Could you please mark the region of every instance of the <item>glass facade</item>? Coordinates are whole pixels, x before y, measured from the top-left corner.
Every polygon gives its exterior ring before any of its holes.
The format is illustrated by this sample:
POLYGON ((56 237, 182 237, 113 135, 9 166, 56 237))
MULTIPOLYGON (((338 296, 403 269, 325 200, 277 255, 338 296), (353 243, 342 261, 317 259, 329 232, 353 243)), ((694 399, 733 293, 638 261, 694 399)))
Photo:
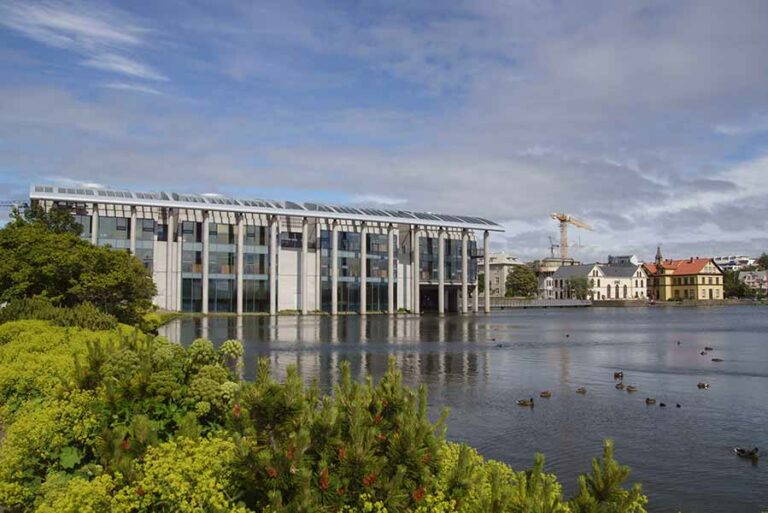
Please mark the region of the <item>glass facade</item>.
POLYGON ((439 239, 435 237, 419 237, 419 281, 438 281, 439 245, 439 239))
MULTIPOLYGON (((419 265, 420 271, 419 275, 421 281, 439 281, 439 238, 433 237, 420 237, 419 242, 419 265)), ((462 269, 462 254, 461 250, 462 244, 461 239, 453 239, 445 238, 445 283, 460 284, 462 279, 461 273, 462 269)), ((468 240, 468 258, 469 284, 477 281, 477 242, 473 240, 468 240)))
MULTIPOLYGON (((338 239, 338 288, 337 303, 339 312, 358 312, 360 308, 360 277, 361 273, 360 263, 361 251, 360 242, 361 238, 359 233, 341 231, 337 233, 338 239)), ((332 298, 331 281, 331 243, 332 231, 322 230, 320 240, 321 262, 321 308, 325 311, 331 311, 332 298)))
POLYGON ((116 217, 99 217, 98 228, 98 236, 97 243, 101 246, 109 246, 115 249, 130 249, 130 218, 116 217))
POLYGON ((243 312, 269 312, 269 266, 268 243, 268 229, 264 226, 245 226, 243 241, 244 254, 243 259, 244 263, 243 278, 243 312))
POLYGON ((179 229, 180 233, 182 260, 182 311, 191 312, 202 312, 202 222, 185 221, 180 224, 179 229))
POLYGON ((155 221, 151 219, 137 219, 136 234, 136 256, 150 273, 153 271, 154 248, 155 228, 155 221))
POLYGON ((92 226, 92 216, 88 215, 76 214, 72 217, 74 217, 75 222, 79 224, 82 228, 81 235, 80 235, 82 239, 89 241, 91 240, 92 226))
MULTIPOLYGON (((371 312, 380 311, 387 311, 388 307, 388 261, 387 234, 368 234, 366 238, 367 262, 366 295, 366 309, 371 312)), ((393 268, 396 278, 397 260, 397 244, 395 241, 394 248, 394 257, 393 268)), ((395 282, 395 298, 396 296, 396 280, 395 282)))
POLYGON ((208 312, 237 312, 236 272, 236 259, 235 226, 229 224, 209 223, 209 245, 208 268, 209 275, 208 292, 208 312))

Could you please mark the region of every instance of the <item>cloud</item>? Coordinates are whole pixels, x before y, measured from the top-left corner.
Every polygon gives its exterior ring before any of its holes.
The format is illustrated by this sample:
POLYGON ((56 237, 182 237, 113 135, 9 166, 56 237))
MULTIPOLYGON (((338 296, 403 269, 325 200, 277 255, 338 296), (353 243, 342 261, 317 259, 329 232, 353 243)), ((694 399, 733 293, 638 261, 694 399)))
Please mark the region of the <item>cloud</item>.
POLYGON ((123 12, 103 4, 56 1, 38 1, 34 0, 16 1, 12 0, 0 5, 0 24, 17 32, 36 42, 48 46, 68 50, 86 57, 80 64, 111 72, 149 80, 166 80, 168 79, 148 65, 120 54, 146 45, 146 37, 150 30, 136 24, 130 16, 123 12))
POLYGON ((407 200, 400 198, 379 195, 371 194, 364 194, 362 195, 357 195, 352 197, 350 201, 355 204, 370 204, 388 206, 396 206, 406 204, 407 200))
POLYGON ((163 93, 156 89, 138 84, 127 83, 117 82, 111 82, 102 85, 102 87, 112 89, 136 92, 155 95, 162 95, 163 93))

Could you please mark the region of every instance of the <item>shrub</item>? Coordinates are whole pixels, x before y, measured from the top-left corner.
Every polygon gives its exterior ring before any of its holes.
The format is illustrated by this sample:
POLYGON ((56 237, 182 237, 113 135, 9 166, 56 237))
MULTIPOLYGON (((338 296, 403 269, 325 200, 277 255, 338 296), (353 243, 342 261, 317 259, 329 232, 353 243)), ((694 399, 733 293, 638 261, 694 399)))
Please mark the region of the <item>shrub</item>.
POLYGON ((0 310, 0 324, 16 320, 46 320, 57 326, 68 327, 78 327, 96 331, 113 329, 118 325, 115 317, 101 311, 90 303, 86 302, 77 305, 72 308, 64 308, 55 306, 48 300, 42 297, 32 297, 13 300, 0 310))

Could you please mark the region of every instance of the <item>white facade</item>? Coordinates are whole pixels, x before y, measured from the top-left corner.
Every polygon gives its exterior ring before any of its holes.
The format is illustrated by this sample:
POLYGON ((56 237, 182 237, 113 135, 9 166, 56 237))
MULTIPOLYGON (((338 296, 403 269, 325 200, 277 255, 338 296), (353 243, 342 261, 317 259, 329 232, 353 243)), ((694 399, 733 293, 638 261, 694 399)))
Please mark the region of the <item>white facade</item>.
POLYGON ((490 293, 492 297, 502 297, 506 295, 506 281, 509 274, 513 269, 514 266, 524 266, 525 264, 514 257, 505 253, 497 253, 489 255, 490 277, 490 293))
POLYGON ((648 299, 646 295, 648 275, 644 268, 640 265, 619 265, 587 264, 560 268, 552 275, 554 299, 574 299, 570 280, 577 278, 583 278, 587 279, 589 291, 589 299, 598 300, 643 300, 648 299))
POLYGON ((757 291, 760 291, 764 293, 768 293, 768 271, 743 271, 739 273, 738 278, 750 288, 757 291))
POLYGON ((756 265, 756 259, 748 256, 728 255, 724 256, 713 257, 714 262, 723 270, 736 271, 740 271, 747 267, 751 267, 756 265))
MULTIPOLYGON (((84 229, 83 237, 96 244, 132 251, 151 270, 157 289, 156 306, 173 311, 250 313, 255 312, 274 314, 282 311, 343 313, 453 311, 490 310, 490 296, 487 292, 482 300, 477 291, 479 243, 487 254, 490 231, 503 231, 499 225, 477 217, 264 200, 237 200, 216 195, 191 195, 159 192, 151 193, 37 185, 31 187, 30 200, 50 209, 57 204, 71 209, 84 229), (482 242, 477 242, 475 231, 482 233, 482 242)), ((484 262, 486 292, 489 288, 489 262, 484 262)))

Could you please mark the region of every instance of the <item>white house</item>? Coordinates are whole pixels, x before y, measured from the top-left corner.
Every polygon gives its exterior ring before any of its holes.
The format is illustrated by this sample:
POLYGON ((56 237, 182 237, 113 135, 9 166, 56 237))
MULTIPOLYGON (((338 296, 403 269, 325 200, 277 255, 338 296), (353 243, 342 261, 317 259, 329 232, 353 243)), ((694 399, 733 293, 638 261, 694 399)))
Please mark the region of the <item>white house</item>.
POLYGON ((573 299, 571 280, 578 278, 584 278, 588 280, 589 290, 589 298, 595 300, 645 300, 648 275, 641 265, 609 265, 596 263, 590 264, 561 267, 552 275, 554 295, 556 299, 573 299))

